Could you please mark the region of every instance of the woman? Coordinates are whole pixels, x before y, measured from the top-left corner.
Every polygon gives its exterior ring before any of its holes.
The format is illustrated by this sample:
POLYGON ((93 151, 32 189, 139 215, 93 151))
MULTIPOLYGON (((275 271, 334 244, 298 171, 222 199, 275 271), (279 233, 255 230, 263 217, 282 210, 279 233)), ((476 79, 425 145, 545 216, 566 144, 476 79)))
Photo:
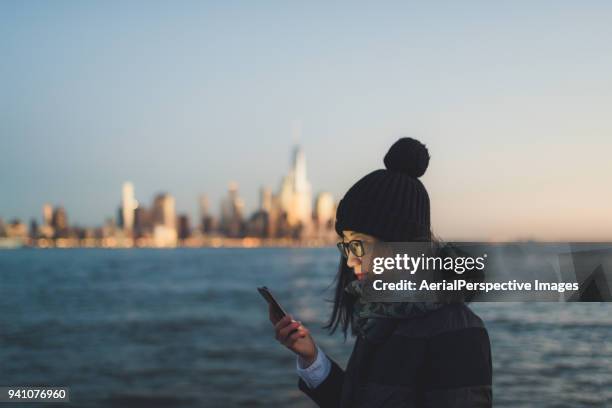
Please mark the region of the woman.
POLYGON ((336 230, 343 241, 338 245, 343 255, 339 269, 332 316, 326 327, 333 333, 339 326, 346 336, 349 329, 357 337, 347 367, 343 370, 318 347, 306 327, 288 315, 275 324, 276 339, 297 354, 297 369, 299 376, 299 388, 321 407, 490 407, 492 403, 492 370, 488 333, 481 320, 464 303, 373 303, 360 301, 360 288, 365 276, 362 267, 362 256, 377 241, 395 242, 432 240, 428 192, 418 178, 423 175, 429 163, 429 155, 425 146, 412 138, 402 138, 392 146, 384 159, 386 169, 376 170, 356 182, 339 203, 336 215, 336 230))

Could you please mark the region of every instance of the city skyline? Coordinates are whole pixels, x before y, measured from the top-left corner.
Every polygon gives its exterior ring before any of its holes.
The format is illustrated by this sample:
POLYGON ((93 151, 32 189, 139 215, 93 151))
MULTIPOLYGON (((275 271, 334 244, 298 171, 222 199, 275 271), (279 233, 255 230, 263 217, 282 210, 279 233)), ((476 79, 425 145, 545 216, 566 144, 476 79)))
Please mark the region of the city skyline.
POLYGON ((215 214, 210 209, 210 202, 207 195, 201 195, 198 200, 199 216, 193 219, 189 214, 177 212, 175 196, 167 192, 158 192, 148 206, 145 199, 138 201, 134 184, 130 181, 123 182, 115 217, 110 217, 95 225, 82 225, 70 221, 66 208, 62 205, 46 203, 42 206, 41 218, 30 216, 29 220, 11 219, 6 223, 0 217, 0 246, 12 247, 22 245, 41 247, 59 246, 64 247, 159 247, 194 246, 299 244, 304 245, 326 245, 335 240, 334 224, 336 203, 330 192, 319 192, 313 197, 311 184, 308 179, 306 157, 300 145, 293 147, 291 164, 278 188, 261 187, 259 205, 256 210, 248 211, 245 207, 235 182, 229 182, 227 193, 219 203, 219 211, 215 214))
MULTIPOLYGON (((241 209, 244 214, 251 214, 266 207, 262 192, 277 190, 281 207, 289 212, 289 221, 292 225, 300 221, 304 222, 314 211, 316 194, 332 194, 324 190, 315 190, 315 195, 307 178, 305 154, 300 145, 295 144, 292 148, 292 164, 287 174, 275 183, 262 183, 257 189, 259 196, 255 206, 249 208, 244 204, 243 197, 239 195, 241 209), (292 202, 294 190, 300 195, 297 202, 292 202)), ((118 207, 113 211, 108 211, 106 216, 99 217, 97 222, 88 224, 77 221, 72 224, 84 227, 102 226, 107 221, 124 224, 131 230, 134 223, 134 216, 131 212, 147 201, 163 195, 174 197, 171 190, 165 189, 157 189, 151 196, 143 198, 140 202, 137 198, 135 183, 130 180, 126 180, 121 183, 120 192, 117 196, 118 207)), ((225 196, 218 197, 216 206, 210 206, 210 195, 205 191, 197 192, 197 198, 193 204, 194 211, 173 211, 186 214, 196 219, 202 216, 203 211, 216 218, 223 218, 225 196)), ((27 223, 33 220, 42 224, 50 220, 53 208, 61 208, 65 211, 68 206, 63 202, 51 202, 47 200, 42 203, 39 212, 26 217, 10 216, 0 217, 5 222, 16 220, 27 223)), ((239 194, 240 184, 232 180, 227 183, 226 194, 234 191, 239 194)))

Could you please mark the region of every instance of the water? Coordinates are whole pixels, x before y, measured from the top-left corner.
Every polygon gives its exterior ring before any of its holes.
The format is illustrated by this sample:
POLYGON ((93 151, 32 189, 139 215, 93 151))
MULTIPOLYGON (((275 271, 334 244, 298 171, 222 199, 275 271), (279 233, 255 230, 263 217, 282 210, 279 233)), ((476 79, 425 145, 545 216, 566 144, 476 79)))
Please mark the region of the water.
MULTIPOLYGON (((330 285, 339 260, 335 249, 257 249, 102 250, 94 249, 0 251, 0 385, 70 385, 73 407, 267 407, 277 405, 300 407, 315 406, 297 390, 293 355, 274 340, 264 302, 254 288, 266 284, 283 304, 311 329, 315 338, 327 353, 344 366, 352 349, 352 341, 343 342, 341 335, 327 336, 321 328, 329 313, 330 285)), ((555 304, 481 303, 472 307, 484 320, 491 336, 494 364, 494 391, 495 407, 573 407, 612 406, 612 304, 555 304)))

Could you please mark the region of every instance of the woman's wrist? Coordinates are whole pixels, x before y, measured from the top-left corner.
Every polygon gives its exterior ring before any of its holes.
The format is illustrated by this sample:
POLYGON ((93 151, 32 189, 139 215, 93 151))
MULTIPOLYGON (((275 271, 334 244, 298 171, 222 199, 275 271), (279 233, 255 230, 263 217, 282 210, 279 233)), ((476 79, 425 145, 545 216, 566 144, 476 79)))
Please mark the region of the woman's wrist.
POLYGON ((318 355, 318 348, 316 344, 314 346, 314 351, 313 353, 305 354, 298 354, 299 363, 302 368, 307 368, 311 366, 316 360, 318 355))
POLYGON ((317 387, 328 377, 332 367, 331 362, 325 354, 319 347, 315 345, 316 349, 314 359, 311 364, 306 366, 306 361, 302 361, 302 358, 299 354, 296 359, 297 368, 297 372, 300 378, 305 382, 308 387, 312 389, 317 387))

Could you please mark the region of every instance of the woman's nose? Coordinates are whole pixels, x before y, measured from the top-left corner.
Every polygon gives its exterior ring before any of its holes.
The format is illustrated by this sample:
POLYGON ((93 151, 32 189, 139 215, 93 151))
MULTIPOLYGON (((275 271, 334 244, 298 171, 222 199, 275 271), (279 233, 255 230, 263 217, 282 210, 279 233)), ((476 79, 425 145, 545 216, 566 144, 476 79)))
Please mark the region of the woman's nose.
POLYGON ((347 266, 351 268, 353 268, 356 266, 361 264, 361 259, 353 254, 349 252, 349 256, 347 260, 347 266))

